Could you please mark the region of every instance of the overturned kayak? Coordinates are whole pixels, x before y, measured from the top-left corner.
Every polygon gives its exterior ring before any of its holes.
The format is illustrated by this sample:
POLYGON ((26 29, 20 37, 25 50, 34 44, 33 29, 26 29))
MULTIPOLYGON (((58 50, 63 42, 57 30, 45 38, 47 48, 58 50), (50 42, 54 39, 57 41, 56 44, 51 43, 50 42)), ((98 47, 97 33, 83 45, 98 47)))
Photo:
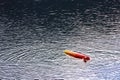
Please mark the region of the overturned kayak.
POLYGON ((83 59, 84 62, 88 62, 86 61, 90 60, 90 57, 82 53, 76 52, 74 52, 70 50, 64 50, 64 53, 71 56, 76 58, 83 59))

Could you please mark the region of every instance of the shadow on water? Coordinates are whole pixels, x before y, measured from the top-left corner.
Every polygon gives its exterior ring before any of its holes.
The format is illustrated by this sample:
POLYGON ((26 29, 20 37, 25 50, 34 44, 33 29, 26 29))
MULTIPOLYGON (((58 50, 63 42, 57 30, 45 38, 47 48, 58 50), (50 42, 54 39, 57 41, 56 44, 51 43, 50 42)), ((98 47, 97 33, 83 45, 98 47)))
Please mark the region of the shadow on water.
POLYGON ((72 37, 74 36, 79 37, 80 40, 84 41, 96 39, 97 36, 98 38, 102 35, 106 35, 115 34, 119 33, 120 16, 119 5, 117 5, 119 2, 95 1, 97 2, 91 1, 78 1, 80 0, 72 1, 61 1, 55 0, 51 1, 47 0, 43 1, 44 0, 32 1, 33 0, 28 1, 24 0, 22 1, 18 1, 14 0, 10 1, 6 0, 8 1, 1 1, 0 8, 0 20, 1 36, 0 41, 2 48, 1 46, 1 51, 3 51, 12 48, 13 46, 17 47, 15 46, 31 45, 35 43, 54 43, 62 41, 66 41, 68 37, 72 37))

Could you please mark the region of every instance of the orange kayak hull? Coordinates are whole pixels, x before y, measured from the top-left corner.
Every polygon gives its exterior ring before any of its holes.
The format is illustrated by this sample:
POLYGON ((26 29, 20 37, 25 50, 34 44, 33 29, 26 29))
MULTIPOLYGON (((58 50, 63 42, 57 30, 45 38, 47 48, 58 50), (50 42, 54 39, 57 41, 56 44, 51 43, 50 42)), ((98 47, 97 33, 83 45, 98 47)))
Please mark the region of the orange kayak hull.
POLYGON ((86 61, 90 60, 90 57, 82 53, 74 52, 70 50, 64 50, 64 53, 68 55, 76 58, 83 59, 84 62, 88 62, 86 61))

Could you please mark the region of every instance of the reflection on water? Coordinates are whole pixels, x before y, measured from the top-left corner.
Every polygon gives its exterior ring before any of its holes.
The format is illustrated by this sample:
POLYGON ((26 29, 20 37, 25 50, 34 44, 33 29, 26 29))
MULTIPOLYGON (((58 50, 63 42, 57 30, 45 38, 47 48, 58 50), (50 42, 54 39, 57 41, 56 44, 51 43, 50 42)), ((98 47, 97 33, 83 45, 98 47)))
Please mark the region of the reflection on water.
POLYGON ((28 1, 13 1, 16 4, 12 6, 10 1, 6 2, 3 1, 0 5, 3 8, 0 8, 0 47, 0 79, 7 80, 32 80, 36 79, 43 80, 114 80, 119 80, 120 72, 120 54, 119 56, 120 50, 120 22, 120 13, 119 6, 117 2, 95 2, 95 3, 87 1, 67 1, 54 2, 47 0, 46 1, 38 0, 28 2, 28 1), (85 53, 91 57, 91 61, 87 64, 83 64, 81 60, 76 59, 66 56, 63 52, 64 49, 69 49, 75 51, 79 51, 85 53), (23 5, 21 6, 17 4, 23 5))

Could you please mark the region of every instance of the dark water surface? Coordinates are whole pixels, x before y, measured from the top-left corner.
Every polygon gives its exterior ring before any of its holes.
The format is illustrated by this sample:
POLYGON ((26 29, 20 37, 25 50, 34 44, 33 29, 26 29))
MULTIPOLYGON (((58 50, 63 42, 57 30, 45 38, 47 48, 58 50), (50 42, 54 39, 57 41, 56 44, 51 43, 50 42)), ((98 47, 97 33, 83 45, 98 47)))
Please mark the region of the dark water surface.
POLYGON ((88 0, 84 1, 75 0, 69 1, 71 0, 60 0, 62 1, 56 0, 29 0, 31 1, 23 0, 11 0, 1 1, 0 6, 0 79, 5 80, 44 80, 120 80, 120 8, 119 1, 101 1, 92 1, 88 0), (75 51, 82 52, 90 56, 91 60, 86 65, 80 60, 70 57, 66 56, 63 52, 64 49, 69 49, 75 51))

